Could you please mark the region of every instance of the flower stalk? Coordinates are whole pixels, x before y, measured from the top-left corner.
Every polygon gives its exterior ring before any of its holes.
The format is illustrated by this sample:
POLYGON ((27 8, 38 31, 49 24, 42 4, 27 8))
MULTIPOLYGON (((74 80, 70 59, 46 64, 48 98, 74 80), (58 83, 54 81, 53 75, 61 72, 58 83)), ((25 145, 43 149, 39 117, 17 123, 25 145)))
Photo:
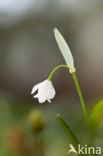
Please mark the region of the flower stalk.
POLYGON ((60 65, 56 67, 55 67, 50 74, 48 78, 49 81, 51 81, 54 74, 59 68, 68 68, 70 73, 72 74, 74 81, 77 91, 78 95, 80 99, 81 104, 84 115, 85 121, 86 121, 89 132, 89 134, 92 140, 92 138, 93 138, 91 130, 90 123, 89 121, 87 112, 86 107, 82 93, 80 87, 79 83, 76 76, 75 72, 70 72, 70 67, 69 67, 66 65, 60 65))
POLYGON ((77 92, 79 96, 82 107, 84 114, 86 122, 87 122, 88 128, 90 127, 89 124, 88 116, 85 104, 81 90, 79 84, 75 73, 72 73, 72 74, 74 81, 77 91, 77 92))
POLYGON ((70 68, 66 65, 60 65, 56 67, 55 67, 50 74, 48 78, 48 80, 51 80, 53 75, 56 71, 57 70, 60 68, 65 67, 63 68, 68 68, 68 69, 70 68))
MULTIPOLYGON (((84 113, 85 119, 87 123, 88 127, 90 127, 89 124, 88 116, 85 104, 81 90, 76 76, 75 72, 70 73, 72 74, 74 81, 77 91, 77 92, 79 96, 82 107, 84 113)), ((49 78, 48 76, 48 80, 52 81, 51 80, 53 75, 56 71, 57 70, 60 68, 66 68, 71 69, 66 65, 60 65, 56 67, 55 67, 52 72, 51 71, 49 78)))

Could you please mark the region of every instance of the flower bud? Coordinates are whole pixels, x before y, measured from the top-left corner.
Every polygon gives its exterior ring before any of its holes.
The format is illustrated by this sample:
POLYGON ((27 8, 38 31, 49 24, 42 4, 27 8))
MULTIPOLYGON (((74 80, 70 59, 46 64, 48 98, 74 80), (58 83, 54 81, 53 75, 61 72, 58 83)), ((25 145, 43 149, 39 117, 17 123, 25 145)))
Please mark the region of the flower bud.
POLYGON ((35 110, 31 111, 29 118, 29 120, 32 126, 32 129, 37 133, 43 130, 45 125, 44 119, 42 113, 38 110, 35 110))
POLYGON ((64 38, 60 32, 59 32, 57 28, 55 28, 54 31, 55 38, 61 53, 62 53, 63 56, 66 63, 70 69, 70 73, 72 73, 76 71, 74 65, 74 59, 72 55, 71 51, 64 38))

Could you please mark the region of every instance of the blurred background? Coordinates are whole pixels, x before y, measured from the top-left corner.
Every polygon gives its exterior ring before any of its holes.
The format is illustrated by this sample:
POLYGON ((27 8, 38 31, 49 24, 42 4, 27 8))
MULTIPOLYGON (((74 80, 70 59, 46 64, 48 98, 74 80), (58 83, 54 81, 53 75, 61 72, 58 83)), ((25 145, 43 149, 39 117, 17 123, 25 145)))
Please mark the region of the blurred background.
POLYGON ((65 64, 54 38, 53 30, 56 26, 63 35, 68 43, 73 54, 77 71, 77 75, 88 109, 103 97, 103 74, 102 70, 103 64, 103 0, 85 0, 87 1, 79 0, 20 0, 16 1, 12 0, 0 0, 0 156, 18 156, 25 155, 25 150, 21 155, 19 146, 25 146, 29 151, 29 155, 34 155, 38 156, 40 154, 34 154, 35 149, 37 149, 35 143, 35 135, 31 128, 32 123, 29 121, 29 117, 32 110, 37 110, 41 112, 45 121, 44 139, 44 156, 65 156, 65 147, 68 147, 69 141, 67 137, 56 121, 56 114, 60 112, 65 119, 72 127, 75 132, 82 141, 85 139, 80 136, 84 135, 85 130, 86 132, 82 111, 73 80, 71 76, 66 69, 58 70, 53 77, 53 81, 56 91, 56 95, 51 104, 45 103, 41 106, 30 94, 32 88, 35 84, 45 80, 56 65, 65 64), (23 139, 28 144, 24 145, 18 145, 23 139), (78 123, 83 129, 82 133, 78 123), (12 143, 8 142, 12 139, 12 143), (26 147, 30 146, 30 150, 26 147))

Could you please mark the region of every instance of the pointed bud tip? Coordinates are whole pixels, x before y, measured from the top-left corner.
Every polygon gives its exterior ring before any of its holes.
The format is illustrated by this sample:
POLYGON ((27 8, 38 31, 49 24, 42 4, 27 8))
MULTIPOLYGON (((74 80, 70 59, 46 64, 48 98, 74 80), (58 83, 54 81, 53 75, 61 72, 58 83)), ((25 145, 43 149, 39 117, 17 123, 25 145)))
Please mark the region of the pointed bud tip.
MULTIPOLYGON (((63 56, 67 65, 73 67, 74 65, 74 60, 70 49, 64 38, 57 28, 53 28, 55 29, 52 31, 54 31, 54 35, 59 48, 61 53, 62 53, 63 56)), ((70 70, 70 72, 75 72, 71 70, 70 70)))
POLYGON ((58 29, 56 27, 53 29, 54 33, 58 31, 58 29))
POLYGON ((60 117, 60 114, 57 114, 56 117, 60 117))

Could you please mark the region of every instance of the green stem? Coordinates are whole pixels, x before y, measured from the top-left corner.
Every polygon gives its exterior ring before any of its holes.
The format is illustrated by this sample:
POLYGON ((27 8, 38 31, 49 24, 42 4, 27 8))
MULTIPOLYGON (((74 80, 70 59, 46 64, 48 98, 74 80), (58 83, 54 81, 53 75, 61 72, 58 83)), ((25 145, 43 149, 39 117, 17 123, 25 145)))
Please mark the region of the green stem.
MULTIPOLYGON (((80 100, 84 114, 86 122, 87 122, 88 128, 89 126, 89 122, 87 113, 84 100, 82 94, 78 81, 75 73, 73 71, 72 75, 76 86, 77 90, 80 100)), ((60 65, 55 68, 53 70, 50 74, 50 77, 49 75, 48 80, 51 80, 53 75, 57 69, 61 68, 62 67, 68 68, 68 69, 70 68, 66 65, 60 65)))
POLYGON ((41 137, 39 133, 35 133, 35 147, 37 151, 36 151, 38 156, 44 156, 44 142, 43 137, 42 135, 41 137))
POLYGON ((35 146, 38 150, 38 135, 39 134, 35 133, 35 146))
POLYGON ((85 104, 82 94, 78 81, 75 73, 72 73, 72 74, 76 87, 80 100, 84 114, 86 122, 87 122, 88 127, 91 127, 89 125, 88 114, 87 113, 85 104))
POLYGON ((50 74, 50 77, 49 75, 48 80, 52 80, 51 79, 53 75, 56 70, 62 67, 68 68, 68 69, 70 68, 66 65, 60 65, 55 68, 53 70, 50 74))
MULTIPOLYGON (((72 74, 77 90, 80 100, 84 114, 85 118, 86 121, 89 129, 90 130, 89 120, 88 119, 88 115, 86 109, 85 103, 83 98, 81 90, 75 73, 74 71, 72 74)), ((70 69, 69 66, 65 65, 60 65, 55 68, 53 70, 50 74, 50 77, 49 75, 48 80, 51 80, 53 75, 55 72, 57 70, 62 67, 64 67, 70 69)))
POLYGON ((45 137, 41 136, 40 141, 40 156, 44 156, 45 155, 44 152, 44 146, 45 148, 44 143, 44 139, 43 138, 45 137))

